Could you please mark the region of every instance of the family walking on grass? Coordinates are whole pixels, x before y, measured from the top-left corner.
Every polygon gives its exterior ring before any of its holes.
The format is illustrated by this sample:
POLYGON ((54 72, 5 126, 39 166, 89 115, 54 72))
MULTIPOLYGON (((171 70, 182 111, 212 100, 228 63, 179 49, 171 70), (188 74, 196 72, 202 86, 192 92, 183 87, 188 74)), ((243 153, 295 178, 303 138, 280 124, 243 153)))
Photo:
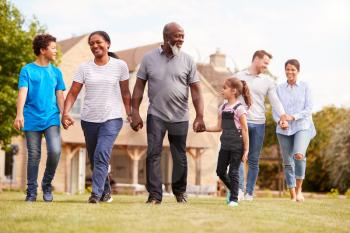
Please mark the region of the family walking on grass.
POLYGON ((310 89, 305 82, 298 80, 301 65, 294 58, 285 63, 286 82, 276 87, 272 79, 265 75, 272 55, 263 50, 259 50, 254 53, 251 65, 248 69, 228 77, 223 84, 222 94, 225 101, 219 108, 217 123, 211 127, 204 124, 204 103, 195 62, 190 56, 181 50, 184 39, 184 30, 178 23, 168 23, 163 28, 163 44, 144 56, 137 74, 137 79, 131 96, 129 88, 129 71, 126 63, 108 51, 111 45, 111 39, 105 31, 95 31, 88 36, 88 43, 94 58, 81 64, 73 78, 73 82, 65 100, 63 93, 65 89, 61 71, 51 63, 56 57, 56 40, 53 36, 46 34, 36 36, 33 41, 33 50, 37 57, 35 61, 24 66, 19 74, 17 110, 14 128, 24 131, 28 150, 26 202, 36 202, 38 170, 41 154, 41 138, 45 136, 47 147, 47 161, 44 175, 41 185, 44 201, 53 202, 52 183, 60 157, 61 149, 60 122, 65 130, 75 123, 69 113, 84 85, 85 92, 81 115, 81 124, 92 171, 92 191, 88 203, 111 202, 112 198, 108 171, 113 145, 123 125, 123 106, 131 127, 135 132, 143 128, 143 120, 140 116, 139 109, 147 83, 149 103, 146 122, 147 133, 146 186, 149 195, 146 203, 159 205, 162 201, 162 181, 160 167, 163 140, 167 132, 173 161, 172 190, 178 203, 186 203, 187 169, 186 142, 189 125, 189 91, 191 95, 196 114, 192 127, 195 132, 222 132, 220 139, 221 142, 216 172, 228 189, 227 204, 233 207, 238 206, 238 202, 243 200, 252 201, 259 170, 259 159, 264 139, 265 123, 265 100, 267 96, 273 108, 273 116, 277 124, 276 131, 282 154, 286 181, 292 200, 303 201, 302 188, 306 165, 306 151, 309 143, 316 133, 312 120, 312 103, 310 89), (248 163, 246 181, 244 181, 244 162, 248 163))

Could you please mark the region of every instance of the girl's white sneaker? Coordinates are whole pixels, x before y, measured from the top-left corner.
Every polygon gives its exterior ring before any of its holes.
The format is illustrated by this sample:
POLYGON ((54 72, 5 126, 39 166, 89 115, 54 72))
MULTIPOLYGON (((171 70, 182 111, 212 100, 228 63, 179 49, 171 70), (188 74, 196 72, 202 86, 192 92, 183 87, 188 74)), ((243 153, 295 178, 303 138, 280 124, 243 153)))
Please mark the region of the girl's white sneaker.
POLYGON ((233 201, 230 201, 228 204, 229 207, 237 207, 238 205, 238 203, 233 201))

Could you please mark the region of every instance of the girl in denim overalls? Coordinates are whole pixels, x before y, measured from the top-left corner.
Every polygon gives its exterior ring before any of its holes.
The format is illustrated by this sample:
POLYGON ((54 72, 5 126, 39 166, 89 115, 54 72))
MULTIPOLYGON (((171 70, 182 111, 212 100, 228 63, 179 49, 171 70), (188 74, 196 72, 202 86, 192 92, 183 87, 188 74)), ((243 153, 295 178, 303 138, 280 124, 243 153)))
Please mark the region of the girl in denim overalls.
POLYGON ((219 108, 218 121, 217 125, 212 127, 207 127, 206 132, 218 132, 222 131, 222 134, 220 138, 221 146, 218 159, 217 170, 216 169, 217 174, 229 190, 228 200, 227 201, 229 206, 238 206, 239 168, 241 161, 246 161, 248 156, 249 144, 248 129, 246 117, 246 108, 237 100, 238 96, 242 95, 249 109, 251 105, 251 99, 248 87, 245 82, 235 78, 230 78, 225 80, 223 87, 222 94, 224 99, 228 101, 219 108), (226 170, 229 165, 229 171, 226 170))

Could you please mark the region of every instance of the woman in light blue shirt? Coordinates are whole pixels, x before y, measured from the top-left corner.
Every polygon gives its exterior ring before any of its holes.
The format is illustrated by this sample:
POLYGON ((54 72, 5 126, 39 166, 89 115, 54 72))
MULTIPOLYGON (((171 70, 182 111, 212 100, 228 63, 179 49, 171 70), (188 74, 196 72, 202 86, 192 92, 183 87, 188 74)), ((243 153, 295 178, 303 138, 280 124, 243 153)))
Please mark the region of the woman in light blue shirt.
POLYGON ((317 134, 312 119, 312 101, 310 89, 305 82, 298 80, 298 76, 300 69, 300 63, 295 59, 290 59, 285 64, 285 71, 287 79, 287 82, 280 84, 277 88, 277 94, 284 108, 287 115, 288 127, 286 122, 280 122, 278 114, 274 111, 273 115, 275 120, 278 124, 276 130, 277 136, 280 146, 283 159, 284 171, 286 183, 293 201, 304 201, 304 198, 302 194, 302 183, 305 176, 306 164, 306 151, 311 139, 317 134))

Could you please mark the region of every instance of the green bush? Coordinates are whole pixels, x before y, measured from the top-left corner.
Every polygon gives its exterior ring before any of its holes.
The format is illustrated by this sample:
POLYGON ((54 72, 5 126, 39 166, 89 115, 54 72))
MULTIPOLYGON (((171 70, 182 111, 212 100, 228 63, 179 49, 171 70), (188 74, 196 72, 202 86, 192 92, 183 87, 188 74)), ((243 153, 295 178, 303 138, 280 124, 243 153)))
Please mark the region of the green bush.
POLYGON ((347 190, 345 193, 346 198, 350 199, 350 188, 348 189, 347 190))
POLYGON ((279 175, 278 172, 278 168, 279 164, 277 163, 272 163, 269 161, 260 161, 259 172, 258 180, 257 181, 257 185, 258 185, 260 189, 267 189, 274 190, 278 190, 278 179, 279 175))
POLYGON ((327 196, 333 198, 338 198, 339 196, 339 191, 337 189, 333 188, 330 190, 331 191, 327 193, 327 196))

